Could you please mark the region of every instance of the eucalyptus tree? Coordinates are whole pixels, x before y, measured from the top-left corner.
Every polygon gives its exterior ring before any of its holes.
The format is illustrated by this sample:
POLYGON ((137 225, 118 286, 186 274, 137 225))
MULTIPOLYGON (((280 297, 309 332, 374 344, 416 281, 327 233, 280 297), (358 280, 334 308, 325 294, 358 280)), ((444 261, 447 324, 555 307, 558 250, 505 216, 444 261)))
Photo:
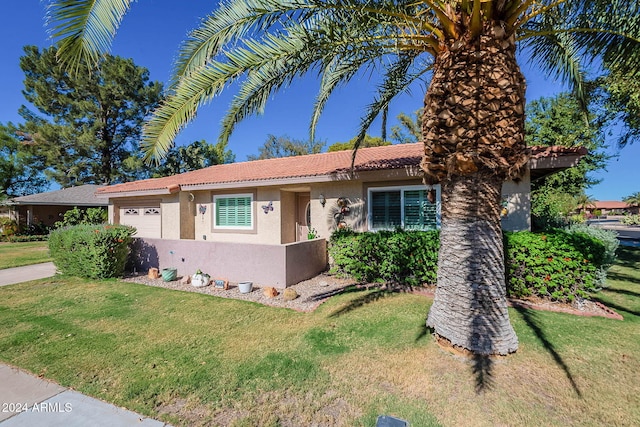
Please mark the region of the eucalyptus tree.
MULTIPOLYGON (((362 75, 360 70, 381 72, 373 101, 367 106, 360 123, 360 140, 376 117, 387 108, 391 100, 421 79, 429 84, 424 99, 422 134, 424 157, 422 164, 426 183, 442 185, 442 222, 437 291, 426 323, 443 342, 481 354, 509 354, 519 345, 507 313, 500 214, 501 185, 505 180, 522 177, 529 157, 524 139, 525 80, 517 62, 516 47, 521 46, 522 59, 531 61, 548 75, 562 79, 579 94, 583 94, 586 66, 597 67, 605 58, 608 64, 625 64, 637 69, 640 32, 640 7, 637 2, 615 0, 225 0, 188 37, 180 49, 170 87, 172 95, 146 124, 143 145, 148 158, 160 158, 171 146, 176 135, 194 116, 198 108, 230 86, 238 90, 221 125, 220 140, 225 141, 243 118, 263 111, 271 95, 307 72, 321 77, 310 120, 310 140, 314 140, 315 126, 333 90, 362 75)), ((60 58, 72 68, 95 63, 106 49, 132 0, 57 0, 49 6, 49 21, 60 48, 60 58)))

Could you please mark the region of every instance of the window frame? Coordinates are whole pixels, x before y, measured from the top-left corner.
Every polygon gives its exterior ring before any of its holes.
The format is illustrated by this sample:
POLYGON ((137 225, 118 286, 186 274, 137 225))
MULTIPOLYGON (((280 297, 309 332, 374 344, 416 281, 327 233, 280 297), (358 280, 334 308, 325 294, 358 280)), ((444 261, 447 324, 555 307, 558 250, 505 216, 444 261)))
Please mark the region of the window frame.
MULTIPOLYGON (((373 193, 380 192, 400 191, 400 227, 405 230, 405 192, 418 190, 427 191, 431 189, 424 185, 398 185, 396 186, 372 187, 367 188, 368 196, 368 214, 367 227, 369 231, 393 230, 393 227, 373 227, 373 193)), ((441 186, 437 184, 430 187, 436 191, 435 206, 436 204, 436 228, 438 231, 441 227, 441 186)))
POLYGON ((227 230, 250 231, 255 230, 254 205, 255 198, 254 193, 231 193, 227 194, 213 194, 212 224, 214 230, 227 230), (249 211, 250 225, 246 226, 230 225, 218 225, 217 221, 218 199, 237 199, 239 198, 249 198, 249 211))

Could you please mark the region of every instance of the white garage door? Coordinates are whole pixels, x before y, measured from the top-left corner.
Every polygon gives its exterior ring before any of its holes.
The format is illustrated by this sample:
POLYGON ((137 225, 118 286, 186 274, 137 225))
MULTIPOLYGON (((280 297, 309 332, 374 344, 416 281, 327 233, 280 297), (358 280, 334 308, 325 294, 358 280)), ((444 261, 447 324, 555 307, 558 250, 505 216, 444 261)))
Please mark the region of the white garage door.
POLYGON ((161 210, 159 206, 129 206, 129 207, 120 207, 120 224, 132 226, 136 228, 137 232, 134 237, 161 238, 161 210))

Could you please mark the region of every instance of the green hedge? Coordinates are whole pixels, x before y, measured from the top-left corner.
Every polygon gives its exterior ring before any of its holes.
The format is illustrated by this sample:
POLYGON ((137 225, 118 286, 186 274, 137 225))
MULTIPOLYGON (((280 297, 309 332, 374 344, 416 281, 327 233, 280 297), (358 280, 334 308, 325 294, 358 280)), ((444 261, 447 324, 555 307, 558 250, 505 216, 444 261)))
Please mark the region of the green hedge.
POLYGON ((131 227, 118 225, 78 225, 59 229, 51 232, 49 238, 49 249, 55 265, 61 273, 69 275, 94 279, 117 277, 122 277, 129 250, 129 246, 135 229, 131 227))
MULTIPOLYGON (((599 271, 607 266, 610 256, 605 245, 597 239, 583 232, 554 230, 546 233, 519 232, 505 233, 504 238, 508 296, 513 297, 535 296, 569 302, 576 297, 587 297, 589 292, 597 290, 599 271)), ((332 273, 348 275, 361 282, 389 282, 413 285, 436 283, 439 235, 437 231, 424 232, 399 230, 393 232, 389 231, 357 233, 350 231, 336 232, 330 240, 329 253, 332 273)))
POLYGON ((600 241, 583 233, 571 233, 559 230, 543 233, 518 232, 505 234, 505 259, 507 278, 507 294, 513 297, 536 296, 561 301, 572 301, 577 297, 587 298, 589 293, 597 290, 598 271, 605 258, 605 247, 600 241))
POLYGON ((411 285, 417 285, 425 283, 435 283, 439 242, 439 231, 433 231, 421 232, 396 230, 398 231, 382 231, 374 233, 356 233, 352 231, 339 231, 333 234, 330 240, 329 253, 332 260, 332 272, 351 276, 362 282, 382 282, 405 283, 411 285))

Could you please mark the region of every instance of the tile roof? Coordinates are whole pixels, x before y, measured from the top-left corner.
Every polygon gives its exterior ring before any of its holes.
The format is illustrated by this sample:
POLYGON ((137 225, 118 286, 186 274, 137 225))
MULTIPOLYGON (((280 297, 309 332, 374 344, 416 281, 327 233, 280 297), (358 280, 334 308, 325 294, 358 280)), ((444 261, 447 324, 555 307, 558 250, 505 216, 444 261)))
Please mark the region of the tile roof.
MULTIPOLYGON (((130 193, 155 191, 169 193, 177 191, 183 186, 202 186, 219 184, 264 181, 283 179, 322 177, 348 172, 351 168, 352 150, 343 151, 233 163, 213 166, 169 177, 142 180, 105 187, 99 190, 97 194, 130 193)), ((388 170, 419 166, 423 153, 423 145, 418 143, 400 144, 378 147, 362 148, 357 151, 354 167, 355 171, 388 170)), ((532 156, 540 157, 585 154, 579 150, 556 147, 545 147, 541 149, 535 146, 532 150, 532 156)))
POLYGON ((87 184, 78 186, 66 188, 58 190, 30 195, 13 198, 12 200, 15 204, 22 205, 52 205, 75 206, 108 206, 107 200, 100 199, 95 196, 96 192, 102 188, 107 188, 103 186, 87 184))
MULTIPOLYGON (((593 203, 595 205, 595 209, 627 209, 632 207, 632 206, 625 202, 619 201, 597 201, 593 203)), ((587 205, 587 208, 590 208, 592 206, 587 205)))

